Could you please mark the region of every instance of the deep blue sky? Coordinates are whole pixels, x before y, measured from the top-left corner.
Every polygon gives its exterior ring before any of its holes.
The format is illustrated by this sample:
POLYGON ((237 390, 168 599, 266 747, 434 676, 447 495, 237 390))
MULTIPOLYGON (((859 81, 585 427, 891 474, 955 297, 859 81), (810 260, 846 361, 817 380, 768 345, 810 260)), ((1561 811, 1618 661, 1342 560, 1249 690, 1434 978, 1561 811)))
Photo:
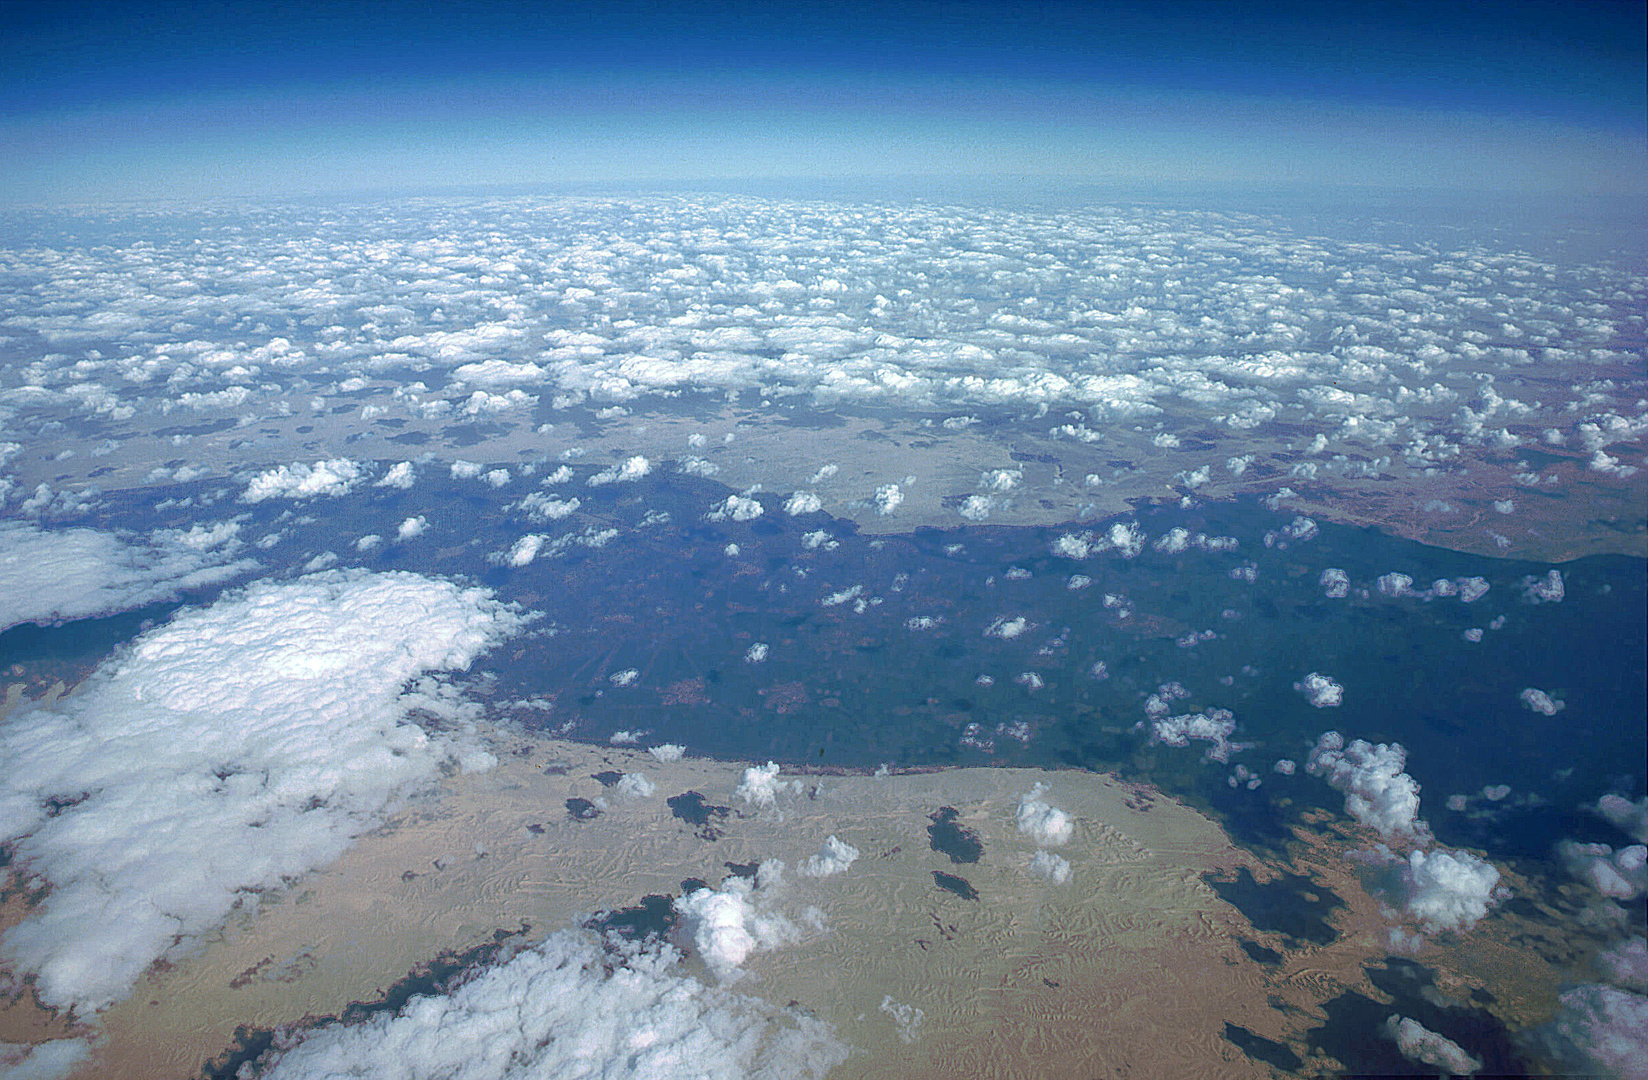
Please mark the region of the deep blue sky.
POLYGON ((1060 181, 1350 184, 1586 193, 1646 192, 1644 6, 1640 3, 1433 3, 1242 4, 897 3, 802 6, 743 3, 8 4, 0 8, 0 200, 14 203, 102 198, 281 194, 376 187, 888 175, 1026 176, 1060 181))

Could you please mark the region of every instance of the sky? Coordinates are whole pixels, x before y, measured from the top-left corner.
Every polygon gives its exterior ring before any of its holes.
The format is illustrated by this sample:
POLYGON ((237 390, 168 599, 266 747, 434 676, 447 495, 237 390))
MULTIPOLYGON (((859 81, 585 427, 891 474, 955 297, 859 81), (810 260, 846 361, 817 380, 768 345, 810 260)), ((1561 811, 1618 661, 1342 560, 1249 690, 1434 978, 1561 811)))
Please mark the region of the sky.
POLYGON ((1646 193, 1644 9, 1635 3, 1276 3, 1260 14, 1240 4, 895 3, 815 6, 714 3, 519 4, 286 4, 228 2, 176 5, 126 3, 8 4, 0 63, 0 143, 10 164, 0 180, 0 204, 276 196, 487 185, 572 185, 793 178, 956 177, 1050 183, 1332 185, 1599 196, 1646 193))

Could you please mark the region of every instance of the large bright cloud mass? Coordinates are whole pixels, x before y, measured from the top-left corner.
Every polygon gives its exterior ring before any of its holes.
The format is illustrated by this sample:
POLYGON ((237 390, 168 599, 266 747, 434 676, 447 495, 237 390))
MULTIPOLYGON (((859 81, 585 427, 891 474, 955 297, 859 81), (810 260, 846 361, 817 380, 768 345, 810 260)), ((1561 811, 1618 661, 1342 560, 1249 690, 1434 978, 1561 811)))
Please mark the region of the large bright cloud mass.
POLYGON ((282 583, 259 583, 206 609, 186 611, 106 663, 77 692, 54 706, 16 713, 0 725, 0 754, 9 764, 0 784, 0 838, 12 846, 17 863, 50 889, 30 916, 0 937, 0 960, 15 973, 36 975, 38 997, 48 1005, 92 1012, 121 998, 148 965, 217 925, 247 891, 274 887, 334 858, 354 838, 376 826, 397 798, 447 764, 483 769, 495 760, 464 728, 472 711, 450 685, 425 673, 460 670, 519 626, 521 618, 483 591, 404 573, 338 571, 282 583), (451 733, 431 734, 407 717, 412 708, 443 719, 451 733))

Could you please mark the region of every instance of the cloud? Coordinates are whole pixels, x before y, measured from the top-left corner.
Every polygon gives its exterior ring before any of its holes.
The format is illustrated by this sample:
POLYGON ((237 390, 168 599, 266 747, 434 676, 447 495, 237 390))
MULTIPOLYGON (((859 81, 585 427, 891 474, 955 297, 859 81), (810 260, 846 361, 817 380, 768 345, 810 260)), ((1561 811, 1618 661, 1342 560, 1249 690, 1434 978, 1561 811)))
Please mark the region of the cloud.
POLYGON ((1319 585, 1323 588, 1325 597, 1333 599, 1342 599, 1349 595, 1350 580, 1345 570, 1335 567, 1330 567, 1323 570, 1319 579, 1319 585))
MULTIPOLYGON (((751 954, 801 942, 806 935, 803 929, 773 906, 774 896, 781 886, 784 863, 778 859, 761 862, 754 881, 737 875, 729 877, 718 890, 703 888, 676 899, 672 906, 681 917, 683 931, 712 975, 724 983, 742 978, 741 966, 751 954)), ((810 908, 801 916, 809 928, 815 931, 823 929, 822 913, 810 908)))
POLYGON ((1560 603, 1565 597, 1565 585, 1563 575, 1557 569, 1550 569, 1543 579, 1529 576, 1523 578, 1520 584, 1524 599, 1531 603, 1560 603))
POLYGON ((1377 577, 1376 586, 1378 592, 1383 595, 1393 597, 1406 597, 1419 595, 1413 589, 1414 580, 1411 576, 1398 572, 1391 572, 1377 577))
POLYGON ((1640 842, 1648 843, 1648 795, 1634 802, 1615 794, 1608 794, 1601 797, 1595 807, 1595 812, 1640 842))
POLYGON ((1612 984, 1642 993, 1648 991, 1648 941, 1641 937, 1632 937, 1597 955, 1596 962, 1598 967, 1612 984))
POLYGON ((788 515, 793 516, 817 512, 822 509, 822 501, 819 496, 812 492, 797 491, 791 494, 784 504, 784 510, 788 515))
POLYGON ((1424 1027, 1414 1019, 1391 1015, 1381 1029, 1382 1033, 1396 1043, 1403 1056, 1418 1064, 1435 1067, 1447 1074, 1466 1076, 1472 1075, 1483 1067, 1483 1061, 1470 1055, 1455 1042, 1424 1027))
POLYGON ((1530 687, 1521 691, 1518 698, 1528 710, 1540 713, 1546 716, 1553 716, 1567 706, 1565 702, 1554 700, 1544 691, 1530 687))
POLYGON ((1612 1075, 1627 1080, 1648 1079, 1648 1042, 1642 1035, 1648 1028, 1648 996, 1601 984, 1585 984, 1566 990, 1559 996, 1557 1012, 1549 1025, 1541 1031, 1541 1042, 1556 1060, 1584 1075, 1612 1075))
POLYGON ((1024 616, 1017 616, 1010 618, 1003 616, 994 620, 984 631, 985 636, 1009 640, 1016 638, 1024 634, 1030 627, 1029 621, 1024 616))
POLYGON ((774 806, 779 795, 789 791, 799 792, 803 786, 800 781, 779 781, 780 766, 773 762, 769 762, 764 766, 752 766, 745 769, 741 781, 734 791, 734 795, 760 809, 774 806))
POLYGON ((1071 865, 1067 859, 1044 849, 1038 849, 1032 858, 1029 866, 1032 873, 1048 878, 1055 884, 1065 884, 1071 875, 1071 865))
POLYGON ((797 866, 797 873, 811 877, 825 877, 845 872, 860 855, 859 850, 831 835, 824 842, 818 854, 808 857, 797 866))
POLYGON ((904 496, 898 484, 886 484, 877 488, 873 497, 873 501, 876 513, 883 516, 891 515, 904 500, 904 496))
MULTIPOLYGON (((780 1076, 820 1080, 849 1054, 830 1026, 805 1014, 697 982, 675 972, 676 954, 665 945, 606 952, 585 932, 563 931, 471 976, 449 992, 415 998, 395 1015, 378 1014, 363 1022, 297 1030, 277 1041, 280 1048, 251 1074, 264 1080, 301 1080, 321 1076, 411 1076, 461 1076, 469 1080, 507 1080, 541 1076, 567 1080, 669 1080, 688 1075, 709 1080, 780 1076)), ((705 936, 719 960, 738 951, 709 932, 705 936)), ((704 889, 693 896, 722 896, 704 889)), ((702 915, 688 916, 702 926, 702 915)))
POLYGON ((766 660, 769 652, 769 646, 761 641, 751 645, 746 651, 744 658, 747 663, 761 663, 766 660))
POLYGON ((416 481, 416 474, 411 462, 401 461, 392 466, 384 476, 374 483, 374 487, 387 487, 408 490, 412 488, 416 481))
POLYGON ((564 500, 544 492, 533 492, 506 509, 518 508, 524 511, 532 521, 541 523, 564 519, 579 509, 581 502, 576 498, 564 500))
POLYGON ((272 498, 303 499, 322 495, 336 497, 348 494, 365 475, 359 464, 346 458, 338 458, 309 465, 301 463, 280 466, 254 476, 240 500, 253 504, 272 498))
POLYGON ((507 566, 518 568, 526 566, 534 561, 549 538, 543 534, 528 534, 516 540, 507 552, 500 557, 498 561, 507 566))
POLYGON ((597 486, 611 483, 636 481, 648 475, 652 468, 650 461, 642 455, 634 455, 620 464, 615 465, 590 476, 587 481, 588 486, 597 486))
POLYGON ((1496 900, 1496 891, 1501 875, 1494 866, 1468 852, 1437 849, 1411 851, 1405 859, 1380 848, 1376 857, 1388 858, 1392 874, 1381 890, 1428 933, 1469 928, 1486 916, 1489 908, 1496 900))
POLYGON ((1300 681, 1294 684, 1294 689, 1304 695, 1311 705, 1317 708, 1337 707, 1342 704, 1344 688, 1329 677, 1316 672, 1311 672, 1300 681))
POLYGON ((960 516, 973 521, 980 521, 988 519, 995 501, 988 495, 971 494, 963 500, 958 509, 960 516))
POLYGON ((919 1040, 921 1029, 925 1019, 925 1011, 913 1005, 896 1002, 890 995, 885 995, 878 1009, 892 1019, 901 1041, 906 1044, 913 1044, 919 1040))
POLYGON ((1320 737, 1308 760, 1307 771, 1312 775, 1322 776, 1331 786, 1345 794, 1345 812, 1358 822, 1375 829, 1384 836, 1413 836, 1422 832, 1424 824, 1418 821, 1419 785, 1404 771, 1406 752, 1400 744, 1370 744, 1357 738, 1347 746, 1337 731, 1328 731, 1320 737))
POLYGON ((428 522, 425 516, 420 515, 415 517, 410 517, 402 521, 397 529, 397 540, 404 541, 423 535, 428 530, 428 522))
POLYGON ((255 586, 144 634, 57 705, 13 715, 0 724, 0 754, 9 764, 0 784, 0 841, 11 844, 18 867, 48 884, 46 899, 0 939, 0 959, 15 972, 34 974, 45 1005, 95 1011, 121 998, 150 964, 214 928, 248 891, 272 888, 336 857, 353 839, 380 824, 389 806, 414 784, 433 778, 446 763, 486 768, 495 760, 465 731, 473 708, 427 672, 461 669, 523 622, 486 592, 406 573, 372 574, 357 569, 255 586), (449 734, 432 734, 408 719, 413 709, 440 718, 449 734))
POLYGON ((634 798, 650 798, 656 791, 656 785, 641 773, 624 773, 616 784, 616 790, 619 795, 634 798))
POLYGON ((760 502, 752 498, 734 494, 727 496, 725 500, 705 516, 707 520, 719 522, 729 520, 740 522, 750 521, 763 516, 764 509, 760 502))
POLYGON ((685 747, 678 744, 665 743, 649 748, 648 752, 657 760, 663 764, 680 760, 685 755, 685 747))
POLYGON ((82 1039, 57 1039, 31 1045, 0 1042, 0 1080, 66 1080, 91 1058, 92 1048, 90 1041, 82 1039))
POLYGON ((235 557, 245 546, 239 537, 239 524, 228 522, 182 530, 157 529, 145 538, 121 536, 87 528, 48 530, 25 522, 0 522, 0 630, 25 622, 47 622, 103 615, 175 598, 187 590, 218 584, 257 568, 256 561, 235 557))
POLYGON ((1031 791, 1021 797, 1015 816, 1018 831, 1030 837, 1040 846, 1063 846, 1072 838, 1074 830, 1074 819, 1067 813, 1048 804, 1042 797, 1049 789, 1038 781, 1031 791))
POLYGON ((1234 715, 1229 709, 1213 708, 1202 712, 1171 716, 1159 715, 1150 717, 1152 741, 1185 748, 1191 740, 1207 741, 1213 744, 1206 754, 1207 759, 1227 764, 1231 755, 1247 748, 1247 744, 1232 742, 1229 737, 1237 727, 1234 715))
POLYGON ((1557 856, 1569 872, 1605 896, 1619 900, 1631 900, 1648 894, 1648 845, 1629 845, 1616 852, 1611 845, 1600 843, 1586 843, 1564 840, 1557 845, 1557 856))

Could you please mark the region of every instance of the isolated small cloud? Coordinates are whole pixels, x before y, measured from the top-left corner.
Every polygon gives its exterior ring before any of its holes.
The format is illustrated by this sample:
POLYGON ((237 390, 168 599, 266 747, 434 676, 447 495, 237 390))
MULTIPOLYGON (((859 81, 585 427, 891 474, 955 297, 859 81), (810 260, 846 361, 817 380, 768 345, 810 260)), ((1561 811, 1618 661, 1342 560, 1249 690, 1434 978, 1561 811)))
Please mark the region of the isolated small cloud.
POLYGON ((1455 1042, 1426 1028, 1411 1018, 1391 1015, 1382 1027, 1382 1032, 1395 1043, 1404 1057, 1417 1064, 1434 1067, 1446 1074, 1461 1076, 1471 1076, 1483 1067, 1483 1061, 1469 1054, 1455 1042))
POLYGON ((1524 600, 1531 603, 1559 603, 1565 598, 1565 584, 1563 575, 1557 569, 1550 569, 1544 577, 1538 578, 1531 575, 1523 578, 1520 584, 1524 600))
POLYGON ((1055 884, 1065 884, 1071 875, 1071 865, 1067 859, 1044 849, 1038 849, 1032 857, 1029 866, 1032 873, 1047 878, 1055 884))
POLYGON ((1548 716, 1553 716, 1566 707, 1565 702, 1552 699, 1545 691, 1530 687, 1521 691, 1518 697, 1527 709, 1548 716))
POLYGON ((824 842, 818 854, 808 857, 797 866, 797 873, 811 877, 826 877, 845 872, 860 855, 859 850, 831 835, 824 842))
POLYGON ((1074 819, 1066 812, 1050 805, 1043 797, 1049 789, 1038 781, 1031 791, 1020 798, 1015 817, 1018 831, 1030 837, 1040 846, 1063 846, 1072 838, 1074 830, 1074 819))
POLYGON ((650 798, 656 791, 656 785, 644 775, 640 773, 624 773, 616 784, 615 789, 619 795, 632 798, 650 798))
POLYGON ((615 465, 590 476, 586 483, 590 486, 597 486, 613 483, 636 481, 648 475, 652 468, 651 462, 644 455, 634 455, 620 464, 615 465))
POLYGON ((750 521, 763 516, 764 510, 760 502, 750 497, 735 494, 727 496, 723 502, 705 516, 709 520, 718 522, 730 520, 738 522, 750 521))
POLYGON ((745 769, 741 781, 734 791, 735 796, 759 808, 769 808, 774 806, 779 796, 790 791, 799 792, 803 786, 800 781, 779 781, 780 766, 773 762, 769 762, 764 766, 752 766, 745 769))
POLYGON ((416 482, 416 473, 411 462, 403 461, 395 464, 373 486, 378 487, 386 487, 407 490, 411 489, 416 482))
POLYGON ((1329 677, 1316 672, 1311 672, 1294 685, 1294 689, 1304 695, 1311 705, 1317 708, 1337 707, 1342 704, 1344 687, 1329 677))
POLYGON ((822 501, 819 496, 811 492, 798 491, 791 494, 784 504, 784 510, 787 515, 794 516, 817 512, 822 509, 822 501))

